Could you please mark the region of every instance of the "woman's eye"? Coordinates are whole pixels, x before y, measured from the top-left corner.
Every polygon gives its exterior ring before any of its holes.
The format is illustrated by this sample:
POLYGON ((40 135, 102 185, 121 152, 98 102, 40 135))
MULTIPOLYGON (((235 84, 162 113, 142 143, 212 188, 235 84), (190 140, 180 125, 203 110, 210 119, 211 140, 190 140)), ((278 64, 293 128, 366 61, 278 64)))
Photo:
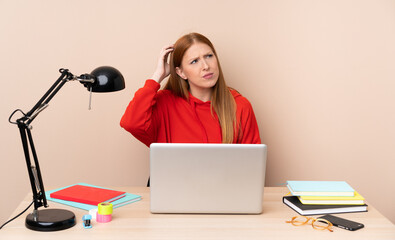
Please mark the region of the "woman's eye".
POLYGON ((197 62, 196 58, 195 60, 194 60, 190 63, 193 64, 197 62))
POLYGON ((213 54, 209 54, 205 56, 207 57, 205 58, 209 58, 213 57, 213 54))

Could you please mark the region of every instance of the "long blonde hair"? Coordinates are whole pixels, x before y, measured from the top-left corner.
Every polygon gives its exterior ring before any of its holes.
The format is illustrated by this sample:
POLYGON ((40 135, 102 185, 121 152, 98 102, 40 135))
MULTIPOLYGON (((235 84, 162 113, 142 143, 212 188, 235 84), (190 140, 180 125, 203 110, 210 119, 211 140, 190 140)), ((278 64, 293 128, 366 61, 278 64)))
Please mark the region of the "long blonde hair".
POLYGON ((218 57, 213 45, 208 38, 198 33, 190 33, 178 39, 174 46, 174 50, 171 55, 170 60, 170 77, 164 88, 164 89, 171 90, 174 94, 188 100, 189 94, 189 83, 176 74, 176 68, 181 66, 182 59, 186 51, 195 43, 202 43, 206 44, 211 48, 217 59, 219 71, 219 76, 216 84, 213 88, 211 103, 211 109, 214 109, 218 117, 222 132, 222 143, 233 143, 235 137, 236 115, 236 104, 234 98, 225 82, 223 73, 219 61, 218 57))

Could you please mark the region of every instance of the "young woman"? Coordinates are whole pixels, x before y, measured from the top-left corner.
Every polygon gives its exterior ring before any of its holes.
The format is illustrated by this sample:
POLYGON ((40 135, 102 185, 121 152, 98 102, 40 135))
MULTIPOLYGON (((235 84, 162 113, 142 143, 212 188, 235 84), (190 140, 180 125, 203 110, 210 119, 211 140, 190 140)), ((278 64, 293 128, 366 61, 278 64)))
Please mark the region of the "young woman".
POLYGON ((196 33, 190 33, 180 38, 175 44, 164 47, 160 53, 157 68, 152 77, 146 81, 144 86, 135 93, 134 97, 128 106, 121 120, 120 125, 148 147, 153 142, 173 143, 261 143, 256 119, 251 105, 248 100, 235 90, 230 88, 226 85, 217 54, 212 43, 203 35, 196 33), (168 76, 170 76, 163 90, 159 90, 161 82, 168 76), (170 54, 169 64, 167 61, 170 54))

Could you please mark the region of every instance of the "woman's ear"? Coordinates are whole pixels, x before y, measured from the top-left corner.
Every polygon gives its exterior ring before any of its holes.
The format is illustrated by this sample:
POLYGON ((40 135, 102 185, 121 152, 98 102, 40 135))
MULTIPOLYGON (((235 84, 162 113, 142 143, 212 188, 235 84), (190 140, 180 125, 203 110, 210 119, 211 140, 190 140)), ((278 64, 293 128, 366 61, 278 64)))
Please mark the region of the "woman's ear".
POLYGON ((176 66, 176 70, 175 68, 177 74, 182 78, 185 80, 187 80, 187 78, 183 72, 181 68, 177 67, 176 66))

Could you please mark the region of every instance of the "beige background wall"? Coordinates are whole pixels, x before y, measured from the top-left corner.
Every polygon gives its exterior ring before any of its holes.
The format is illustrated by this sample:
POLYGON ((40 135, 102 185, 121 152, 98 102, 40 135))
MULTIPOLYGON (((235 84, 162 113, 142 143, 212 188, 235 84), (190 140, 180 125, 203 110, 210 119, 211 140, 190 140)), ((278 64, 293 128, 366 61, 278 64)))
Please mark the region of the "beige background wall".
POLYGON ((34 1, 0 0, 0 60, 1 76, 0 127, 0 159, 1 163, 0 186, 0 223, 5 221, 30 188, 17 127, 6 122, 10 114, 16 108, 28 111, 58 77, 58 68, 68 68, 74 74, 86 73, 99 66, 110 65, 120 69, 126 80, 127 90, 114 94, 93 95, 93 111, 88 111, 88 92, 76 82, 68 83, 51 102, 50 106, 35 120, 33 132, 46 186, 62 186, 79 182, 108 186, 145 185, 148 175, 148 149, 119 127, 119 120, 133 94, 153 72, 159 50, 163 45, 174 42, 180 36, 193 30, 209 36, 216 47, 229 85, 237 89, 251 101, 255 111, 263 141, 268 147, 267 186, 278 186, 288 180, 346 180, 388 218, 395 222, 394 192, 395 170, 395 1, 376 0, 366 1, 355 0, 323 1, 308 0, 256 1, 200 1, 170 0, 166 1, 74 0, 69 1, 39 0, 34 1))

